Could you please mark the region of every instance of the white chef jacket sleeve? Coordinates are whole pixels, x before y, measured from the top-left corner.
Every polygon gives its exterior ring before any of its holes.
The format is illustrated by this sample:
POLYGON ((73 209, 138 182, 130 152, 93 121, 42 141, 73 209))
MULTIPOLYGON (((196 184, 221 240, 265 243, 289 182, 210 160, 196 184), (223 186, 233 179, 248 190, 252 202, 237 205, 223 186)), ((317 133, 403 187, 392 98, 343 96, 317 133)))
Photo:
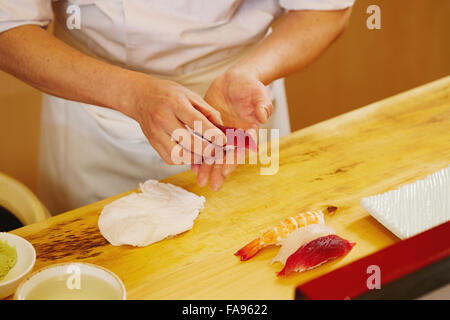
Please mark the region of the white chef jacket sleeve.
POLYGON ((287 10, 338 10, 347 8, 353 6, 355 0, 280 0, 279 2, 281 7, 287 10))
POLYGON ((28 25, 30 24, 42 26, 47 26, 53 18, 53 13, 51 4, 51 0, 0 0, 0 33, 13 28, 23 25, 28 25))

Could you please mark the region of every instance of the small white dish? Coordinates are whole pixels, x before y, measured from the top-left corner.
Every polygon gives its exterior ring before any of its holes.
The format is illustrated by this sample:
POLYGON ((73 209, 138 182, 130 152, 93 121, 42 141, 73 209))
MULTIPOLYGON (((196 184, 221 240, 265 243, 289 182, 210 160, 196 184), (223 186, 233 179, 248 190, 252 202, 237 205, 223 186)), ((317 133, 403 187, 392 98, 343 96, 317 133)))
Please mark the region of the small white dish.
POLYGON ((116 274, 102 267, 93 264, 73 262, 74 263, 61 263, 48 266, 36 271, 27 277, 19 286, 14 297, 17 300, 126 300, 126 290, 124 284, 116 274))
POLYGON ((361 206, 367 210, 371 215, 392 232, 401 239, 406 239, 436 226, 450 220, 450 166, 430 175, 423 179, 388 192, 362 199, 361 206))
POLYGON ((36 259, 36 253, 34 247, 28 241, 23 238, 13 234, 4 232, 0 232, 0 240, 5 241, 11 246, 16 248, 17 256, 17 261, 14 266, 2 280, 0 280, 0 299, 5 298, 14 293, 14 292, 20 283, 31 271, 34 266, 36 259))

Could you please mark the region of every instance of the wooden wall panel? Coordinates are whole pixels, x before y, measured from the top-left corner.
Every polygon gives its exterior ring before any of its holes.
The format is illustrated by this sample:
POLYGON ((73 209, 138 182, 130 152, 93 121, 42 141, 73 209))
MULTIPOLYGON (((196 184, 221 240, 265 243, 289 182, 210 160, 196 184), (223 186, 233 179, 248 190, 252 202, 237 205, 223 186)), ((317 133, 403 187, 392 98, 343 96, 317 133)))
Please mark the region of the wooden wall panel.
POLYGON ((356 0, 349 27, 346 31, 328 51, 313 64, 302 71, 286 78, 286 87, 293 131, 370 103, 450 74, 450 0, 356 0), (366 8, 372 4, 378 4, 381 10, 381 30, 369 30, 366 26, 366 8))
POLYGON ((0 172, 6 173, 22 182, 34 191, 36 190, 36 181, 38 158, 41 100, 41 93, 37 90, 27 85, 6 73, 0 72, 0 172))

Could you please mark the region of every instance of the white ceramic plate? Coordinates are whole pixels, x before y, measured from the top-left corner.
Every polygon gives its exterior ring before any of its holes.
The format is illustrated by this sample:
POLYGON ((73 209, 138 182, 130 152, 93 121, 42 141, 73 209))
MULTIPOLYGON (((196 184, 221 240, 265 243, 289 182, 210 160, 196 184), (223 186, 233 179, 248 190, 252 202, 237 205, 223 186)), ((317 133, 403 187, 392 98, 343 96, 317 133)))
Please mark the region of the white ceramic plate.
POLYGON ((426 178, 385 193, 361 199, 361 206, 367 210, 371 215, 392 232, 401 239, 405 239, 429 229, 450 220, 450 166, 428 176, 426 178))

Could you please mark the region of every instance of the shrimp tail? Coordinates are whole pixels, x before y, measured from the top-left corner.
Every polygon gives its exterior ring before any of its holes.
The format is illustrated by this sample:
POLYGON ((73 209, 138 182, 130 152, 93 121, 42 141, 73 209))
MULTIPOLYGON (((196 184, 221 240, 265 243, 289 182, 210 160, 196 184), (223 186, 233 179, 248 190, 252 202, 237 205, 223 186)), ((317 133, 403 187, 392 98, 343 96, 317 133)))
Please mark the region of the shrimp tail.
POLYGON ((261 238, 257 238, 251 242, 246 245, 235 253, 234 254, 235 256, 239 256, 241 261, 245 261, 250 259, 254 256, 264 247, 264 243, 262 242, 261 238))

